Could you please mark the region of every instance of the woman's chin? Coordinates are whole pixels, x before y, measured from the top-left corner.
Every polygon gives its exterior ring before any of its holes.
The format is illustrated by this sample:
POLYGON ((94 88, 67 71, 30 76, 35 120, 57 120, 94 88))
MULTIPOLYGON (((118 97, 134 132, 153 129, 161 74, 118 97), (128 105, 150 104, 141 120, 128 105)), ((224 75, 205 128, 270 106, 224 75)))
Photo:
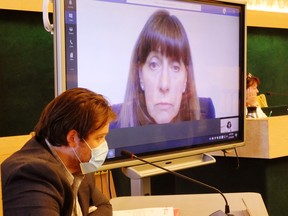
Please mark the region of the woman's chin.
POLYGON ((156 118, 154 118, 156 123, 159 124, 163 124, 170 123, 172 121, 173 117, 172 118, 170 117, 165 117, 159 118, 159 116, 156 118))

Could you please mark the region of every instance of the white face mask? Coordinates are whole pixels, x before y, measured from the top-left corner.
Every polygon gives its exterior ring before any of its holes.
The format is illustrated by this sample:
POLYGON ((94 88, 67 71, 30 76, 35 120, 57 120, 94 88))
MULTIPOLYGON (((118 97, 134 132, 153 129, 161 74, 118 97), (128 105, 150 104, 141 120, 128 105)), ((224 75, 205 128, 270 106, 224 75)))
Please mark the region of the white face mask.
POLYGON ((72 148, 76 156, 80 162, 80 164, 81 172, 84 174, 95 172, 99 169, 104 162, 106 158, 108 151, 108 146, 106 141, 102 142, 98 147, 91 149, 91 148, 87 142, 83 139, 83 140, 89 148, 91 151, 91 157, 89 161, 90 162, 81 162, 80 158, 79 158, 74 149, 75 148, 72 148))

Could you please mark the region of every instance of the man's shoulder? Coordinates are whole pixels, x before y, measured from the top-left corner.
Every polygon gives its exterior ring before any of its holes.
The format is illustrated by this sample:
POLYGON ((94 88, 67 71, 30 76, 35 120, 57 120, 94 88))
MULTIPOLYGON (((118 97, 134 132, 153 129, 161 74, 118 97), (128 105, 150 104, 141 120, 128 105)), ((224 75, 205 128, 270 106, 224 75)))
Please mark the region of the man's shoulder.
POLYGON ((21 160, 29 160, 27 161, 38 159, 42 160, 45 159, 45 155, 50 156, 50 154, 44 146, 33 137, 34 138, 32 138, 24 144, 22 148, 16 151, 3 162, 3 164, 14 161, 19 161, 24 162, 21 160))
POLYGON ((19 150, 14 153, 4 161, 1 165, 2 174, 6 173, 10 173, 11 174, 19 172, 20 175, 25 169, 25 172, 29 171, 30 172, 44 172, 49 172, 49 170, 53 170, 57 166, 57 162, 54 158, 53 155, 34 138, 32 138, 19 150))

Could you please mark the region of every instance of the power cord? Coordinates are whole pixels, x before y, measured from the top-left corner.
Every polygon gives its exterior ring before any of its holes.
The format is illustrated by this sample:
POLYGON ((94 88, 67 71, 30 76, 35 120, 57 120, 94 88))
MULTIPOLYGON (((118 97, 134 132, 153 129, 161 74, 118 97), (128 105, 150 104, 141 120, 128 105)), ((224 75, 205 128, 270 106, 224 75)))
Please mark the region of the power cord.
POLYGON ((50 32, 52 35, 54 32, 54 27, 52 23, 51 25, 49 18, 49 14, 48 10, 49 2, 52 3, 53 3, 53 0, 43 0, 42 10, 43 10, 42 14, 43 22, 44 27, 46 31, 50 32))
MULTIPOLYGON (((235 152, 236 160, 236 165, 235 169, 238 170, 240 167, 240 163, 238 153, 236 148, 233 148, 234 152, 235 152)), ((224 157, 227 157, 226 153, 227 154, 228 153, 227 150, 222 150, 224 157)))

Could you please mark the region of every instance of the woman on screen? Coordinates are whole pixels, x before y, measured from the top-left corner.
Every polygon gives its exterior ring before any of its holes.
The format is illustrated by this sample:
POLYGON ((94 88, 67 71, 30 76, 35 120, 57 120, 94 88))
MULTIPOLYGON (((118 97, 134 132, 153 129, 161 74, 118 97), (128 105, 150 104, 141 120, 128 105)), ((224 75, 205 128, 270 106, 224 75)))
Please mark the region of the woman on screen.
POLYGON ((152 14, 145 25, 140 34, 133 50, 124 102, 121 106, 118 120, 117 127, 128 127, 151 124, 158 124, 182 121, 195 120, 200 119, 200 108, 195 85, 190 48, 187 36, 183 26, 177 17, 170 15, 166 10, 159 10, 152 14))

